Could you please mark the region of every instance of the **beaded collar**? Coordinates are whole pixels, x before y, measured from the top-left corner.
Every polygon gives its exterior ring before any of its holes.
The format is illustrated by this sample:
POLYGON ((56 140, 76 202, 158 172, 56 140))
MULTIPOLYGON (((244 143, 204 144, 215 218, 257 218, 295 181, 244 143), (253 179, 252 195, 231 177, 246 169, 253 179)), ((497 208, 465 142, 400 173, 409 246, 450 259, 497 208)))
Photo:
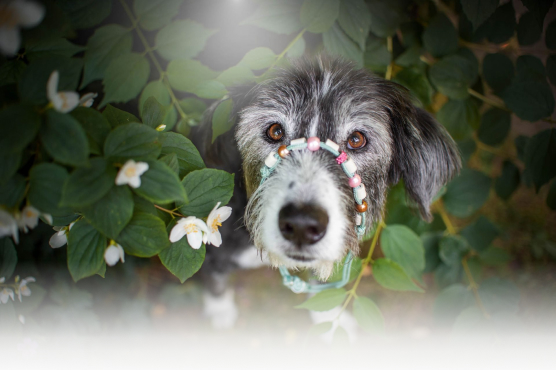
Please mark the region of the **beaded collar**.
MULTIPOLYGON (((355 219, 355 227, 356 233, 360 236, 365 235, 366 225, 366 220, 367 202, 363 199, 367 196, 365 187, 362 183, 361 178, 356 172, 357 168, 353 160, 344 152, 339 152, 339 145, 328 139, 323 144, 318 137, 293 139, 289 146, 284 145, 280 146, 277 152, 271 152, 265 160, 265 164, 261 170, 261 185, 265 182, 283 159, 290 155, 290 151, 307 149, 313 152, 323 149, 333 154, 337 163, 348 177, 349 184, 352 189, 357 213, 355 219)), ((344 264, 342 276, 342 280, 337 282, 315 285, 309 284, 298 277, 289 274, 288 269, 282 266, 279 268, 283 279, 283 284, 295 293, 316 293, 327 289, 344 287, 349 281, 349 277, 353 258, 351 252, 348 252, 344 264)))

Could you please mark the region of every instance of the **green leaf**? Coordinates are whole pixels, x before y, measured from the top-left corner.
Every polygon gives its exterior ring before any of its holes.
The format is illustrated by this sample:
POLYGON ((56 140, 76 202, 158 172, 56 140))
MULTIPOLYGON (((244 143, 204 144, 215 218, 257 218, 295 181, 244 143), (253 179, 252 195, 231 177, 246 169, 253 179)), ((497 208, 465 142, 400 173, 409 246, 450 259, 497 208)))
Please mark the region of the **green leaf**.
POLYGON ((438 13, 431 21, 423 34, 423 46, 435 57, 440 57, 455 53, 458 47, 458 38, 456 29, 447 16, 442 13, 438 13))
POLYGON ((14 245, 11 239, 12 238, 4 237, 0 241, 0 278, 4 278, 7 280, 11 277, 14 271, 18 261, 17 253, 14 245))
POLYGON ((89 140, 89 143, 94 145, 100 149, 102 149, 105 141, 111 129, 110 125, 103 114, 92 108, 79 107, 71 112, 71 116, 79 122, 85 131, 89 140))
POLYGON ((53 39, 46 39, 34 42, 26 43, 26 50, 25 54, 28 60, 32 61, 37 59, 54 55, 57 55, 65 57, 71 57, 87 48, 71 43, 66 38, 57 38, 53 39))
POLYGON ((21 174, 16 174, 6 182, 0 185, 0 204, 12 208, 18 207, 25 195, 26 183, 25 179, 21 174))
POLYGON ((162 155, 172 154, 176 154, 178 160, 180 172, 178 177, 182 178, 192 171, 205 168, 205 165, 197 149, 189 139, 178 133, 169 132, 160 134, 160 140, 162 147, 162 155))
POLYGON ((384 258, 380 258, 375 261, 373 265, 373 275, 376 281, 383 287, 387 289, 399 291, 410 291, 423 292, 423 290, 413 283, 402 267, 393 261, 384 258))
POLYGON ((214 142, 217 137, 225 133, 230 130, 233 126, 233 121, 230 116, 233 106, 233 102, 230 98, 221 102, 216 108, 213 114, 212 119, 212 142, 214 142))
POLYGON ((370 9, 370 13, 371 17, 370 21, 370 31, 375 35, 379 37, 384 38, 394 35, 401 24, 406 18, 406 10, 407 4, 405 0, 380 0, 367 3, 370 9))
POLYGON ((393 81, 398 83, 404 86, 409 89, 414 96, 418 98, 422 105, 426 107, 432 103, 432 96, 434 91, 428 80, 426 76, 422 71, 417 68, 405 68, 397 74, 393 80, 393 81))
MULTIPOLYGON (((175 243, 171 243, 169 248, 164 249, 159 255, 159 257, 163 265, 183 283, 197 272, 203 264, 205 257, 206 249, 203 243, 199 249, 193 249, 189 244, 186 237, 184 237, 175 243)), ((167 228, 167 232, 170 233, 171 229, 175 225, 175 221, 172 221, 167 228)))
POLYGON ((62 198, 62 189, 69 176, 65 168, 53 163, 41 163, 32 167, 29 176, 29 188, 28 199, 31 204, 43 213, 50 214, 55 217, 61 217, 69 215, 73 213, 70 209, 59 206, 62 198))
POLYGON ((243 25, 252 25, 275 33, 288 35, 300 30, 302 26, 299 19, 300 8, 302 3, 298 0, 282 0, 278 2, 274 1, 264 2, 260 3, 256 11, 249 17, 240 24, 243 25))
POLYGON ((195 93, 200 87, 202 83, 213 79, 217 77, 218 73, 205 66, 201 62, 194 60, 173 60, 168 64, 167 71, 167 76, 170 84, 174 89, 185 92, 191 92, 195 93))
POLYGON ((508 200, 516 189, 519 187, 520 181, 520 172, 518 168, 510 161, 504 161, 502 168, 502 172, 500 177, 496 178, 495 183, 495 190, 497 194, 500 198, 504 200, 508 200))
POLYGON ((527 12, 520 17, 519 22, 517 26, 517 35, 519 44, 524 46, 531 45, 537 42, 541 38, 542 32, 542 28, 537 22, 533 13, 527 12))
POLYGON ((340 1, 338 0, 304 0, 300 13, 300 18, 301 22, 307 31, 314 33, 322 33, 327 31, 332 26, 339 15, 340 1))
POLYGON ((425 253, 422 241, 419 236, 406 226, 400 225, 388 225, 382 232, 380 238, 382 250, 386 258, 400 265, 409 276, 413 278, 418 279, 422 273, 425 267, 425 253))
POLYGON ((555 210, 556 210, 556 181, 552 181, 552 183, 549 189, 549 191, 547 196, 546 203, 550 209, 555 210))
POLYGON ((25 69, 26 69, 27 65, 26 63, 20 60, 13 60, 2 63, 0 66, 0 86, 3 86, 13 84, 17 84, 22 76, 25 69))
POLYGON ((554 0, 540 0, 542 1, 534 0, 522 0, 523 5, 525 5, 530 12, 534 14, 538 24, 542 29, 545 17, 548 12, 551 8, 554 0))
POLYGON ((246 54, 242 59, 240 63, 245 65, 252 70, 258 70, 270 67, 273 64, 277 57, 275 53, 270 49, 266 47, 257 47, 257 48, 250 50, 246 54))
POLYGON ((158 54, 163 58, 169 61, 180 59, 186 59, 196 57, 204 48, 209 37, 216 33, 216 30, 206 28, 202 25, 194 21, 188 20, 177 20, 167 25, 158 32, 155 38, 155 48, 158 54))
MULTIPOLYGON (((331 282, 340 281, 343 279, 343 275, 344 261, 334 263, 334 268, 332 273, 326 282, 331 282)), ((350 282, 356 279, 361 271, 362 265, 362 259, 357 257, 353 257, 353 259, 349 275, 348 281, 350 282)))
POLYGON ((329 289, 318 293, 299 305, 294 307, 314 311, 327 311, 332 309, 340 305, 344 300, 346 296, 347 292, 342 288, 337 288, 333 289, 329 289))
POLYGON ((479 288, 479 295, 487 312, 490 314, 495 314, 500 312, 515 313, 519 310, 520 293, 517 287, 510 281, 498 278, 491 278, 484 281, 479 288))
POLYGON ((140 96, 139 101, 139 111, 142 112, 145 103, 150 97, 154 97, 165 109, 168 109, 168 111, 164 118, 163 124, 166 125, 165 131, 171 130, 175 126, 178 116, 176 108, 173 106, 169 92, 167 87, 163 81, 157 80, 148 83, 143 90, 140 96))
POLYGON ((63 164, 77 166, 86 164, 89 156, 89 147, 86 134, 82 127, 77 120, 70 115, 64 114, 51 109, 46 113, 46 120, 40 132, 41 140, 45 150, 57 161, 63 164))
POLYGON ((103 117, 107 120, 111 127, 113 128, 130 123, 140 123, 140 120, 132 114, 116 108, 109 104, 108 104, 102 113, 103 117))
POLYGON ((491 184, 491 179, 487 176, 480 172, 472 169, 464 168, 461 172, 459 176, 454 179, 447 187, 447 191, 443 199, 447 211, 457 217, 467 217, 471 215, 481 207, 488 198, 491 184))
POLYGON ((0 153, 3 155, 11 155, 19 153, 25 149, 37 135, 41 123, 41 119, 38 113, 31 106, 23 105, 14 105, 6 108, 0 111, 0 153))
POLYGON ((504 266, 508 264, 512 259, 511 255, 506 251, 500 248, 495 247, 491 246, 479 253, 479 259, 482 264, 488 266, 504 266))
POLYGON ((493 108, 484 113, 481 119, 481 123, 477 133, 479 140, 490 146, 494 146, 502 144, 510 132, 511 124, 511 116, 509 112, 497 108, 493 108))
POLYGON ((442 290, 435 299, 433 309, 433 314, 436 321, 444 325, 451 325, 459 314, 465 309, 474 305, 474 299, 471 291, 462 284, 458 283, 449 286, 442 290))
POLYGON ((104 253, 108 243, 107 239, 85 220, 80 220, 74 224, 68 235, 67 258, 69 272, 75 282, 84 278, 94 275, 101 268, 104 261, 104 253))
POLYGON ((233 193, 234 181, 234 175, 221 170, 211 169, 204 169, 190 172, 182 181, 184 188, 189 199, 189 203, 180 207, 180 213, 200 217, 206 217, 218 202, 222 202, 221 206, 226 205, 230 199, 233 193))
POLYGON ((135 193, 148 200, 154 203, 164 204, 176 201, 183 202, 187 202, 187 195, 176 173, 172 171, 172 169, 165 164, 159 161, 152 161, 147 161, 149 168, 141 177, 141 185, 137 188, 133 189, 135 193))
POLYGON ((546 70, 547 76, 551 84, 556 86, 556 54, 552 54, 547 58, 546 65, 546 70))
POLYGON ((251 82, 255 80, 255 76, 251 70, 246 66, 240 63, 240 64, 231 67, 222 72, 217 78, 217 80, 227 87, 246 83, 251 82))
POLYGON ((196 98, 190 97, 192 98, 186 98, 179 101, 179 104, 184 113, 187 115, 187 124, 191 126, 195 126, 200 123, 203 117, 204 112, 207 110, 207 106, 204 101, 196 98))
POLYGON ((75 91, 77 87, 83 65, 83 63, 81 59, 58 56, 44 57, 34 62, 30 63, 24 71, 19 81, 18 88, 21 99, 36 105, 43 105, 47 103, 46 88, 48 79, 53 71, 59 70, 59 78, 58 91, 75 91))
POLYGON ((439 255, 439 242, 442 236, 442 233, 435 233, 427 232, 420 235, 425 251, 425 267, 423 273, 431 272, 435 270, 441 262, 439 255))
POLYGON ((94 203, 102 198, 115 184, 116 170, 106 159, 96 157, 91 159, 88 167, 81 167, 72 172, 65 182, 62 193, 61 205, 75 207, 75 208, 84 207, 94 203))
POLYGON ((520 78, 530 79, 537 80, 542 82, 546 82, 546 72, 543 63, 539 58, 532 55, 522 55, 517 58, 516 67, 517 65, 517 73, 520 78))
POLYGON ((340 10, 338 19, 338 23, 348 36, 358 45, 361 50, 364 50, 365 46, 365 42, 370 30, 371 20, 371 16, 369 8, 364 0, 343 0, 340 5, 340 10))
POLYGON ((81 212, 88 222, 103 234, 112 239, 116 239, 123 229, 132 218, 134 207, 133 196, 128 186, 114 186, 101 198, 90 205, 81 209, 81 212))
POLYGON ((179 175, 179 171, 180 169, 177 155, 175 153, 171 153, 171 154, 164 156, 163 156, 158 160, 160 161, 168 166, 175 174, 179 175))
POLYGON ((323 42, 325 50, 331 55, 338 55, 355 62, 356 66, 359 68, 363 68, 363 53, 359 46, 353 41, 347 35, 340 27, 338 23, 334 23, 327 31, 323 33, 323 42))
POLYGON ((135 213, 130 221, 120 234, 116 240, 124 249, 127 254, 133 255, 139 257, 151 257, 159 253, 170 245, 164 222, 159 218, 153 215, 145 213, 135 213))
POLYGON ((112 0, 58 0, 57 4, 69 17, 72 27, 76 29, 83 29, 95 26, 102 22, 111 13, 112 5, 112 0))
POLYGON ((511 81, 515 73, 512 61, 505 55, 500 53, 488 54, 483 58, 483 77, 488 84, 495 92, 499 93, 511 84, 511 81))
POLYGON ((462 9, 465 14, 472 24, 475 30, 487 20, 495 11, 499 3, 499 0, 461 0, 462 9))
POLYGON ((545 43, 547 48, 551 50, 556 50, 556 20, 552 20, 554 21, 550 22, 546 29, 545 36, 545 43))
POLYGON ((467 137, 469 138, 459 141, 457 141, 458 147, 462 156, 462 159, 463 163, 467 163, 472 155, 474 154, 477 148, 477 146, 475 140, 471 137, 467 137))
POLYGON ((464 100, 450 100, 441 107, 437 114, 437 119, 448 131, 455 140, 461 140, 467 138, 473 132, 473 128, 479 126, 480 115, 478 107, 476 103, 473 99, 468 99, 464 100))
POLYGON ((512 2, 508 2, 498 7, 492 16, 491 16, 486 23, 486 34, 487 38, 490 42, 499 44, 505 42, 514 35, 516 27, 516 17, 512 2))
POLYGON ((121 55, 110 62, 105 71, 103 82, 105 95, 99 107, 101 108, 112 102, 126 102, 138 96, 148 80, 150 72, 150 65, 147 59, 143 55, 135 53, 121 55))
POLYGON ((196 87, 194 92, 198 97, 208 99, 222 99, 228 92, 225 86, 220 82, 216 80, 210 80, 208 81, 200 82, 196 87))
POLYGON ((115 160, 124 160, 131 159, 138 160, 157 159, 161 151, 161 146, 159 140, 159 133, 155 130, 145 125, 136 123, 128 123, 130 124, 121 125, 115 128, 108 136, 105 142, 104 149, 105 155, 115 160))
POLYGON ((312 338, 317 338, 328 332, 332 330, 333 322, 321 322, 321 323, 313 325, 310 327, 307 333, 307 337, 312 338))
POLYGON ((442 288, 457 283, 461 281, 463 272, 463 268, 462 264, 448 265, 442 262, 434 271, 434 277, 435 283, 438 287, 442 288))
POLYGON ((382 331, 384 328, 384 319, 380 310, 372 300, 368 298, 364 297, 358 297, 354 300, 353 309, 353 313, 359 325, 364 329, 370 332, 374 333, 378 331, 382 331))
POLYGON ((21 163, 22 157, 22 153, 12 153, 10 154, 0 154, 0 184, 2 184, 9 180, 17 171, 21 163))
POLYGON ((178 12, 183 1, 184 0, 134 0, 133 7, 135 14, 140 21, 141 27, 148 31, 152 31, 158 29, 171 22, 178 12))
POLYGON ((552 129, 542 131, 530 138, 525 149, 525 162, 528 173, 537 189, 538 189, 556 175, 556 161, 553 159, 556 158, 556 129, 552 129))
POLYGON ((115 59, 122 55, 131 54, 133 40, 131 30, 115 24, 111 24, 97 28, 94 34, 88 39, 87 46, 83 59, 84 63, 84 69, 83 80, 81 84, 81 88, 85 87, 91 82, 98 79, 102 79, 109 64, 115 59))
POLYGON ((301 57, 305 53, 306 45, 305 39, 301 36, 290 48, 285 55, 289 58, 297 58, 301 57))
POLYGON ((527 77, 518 77, 513 80, 511 85, 501 94, 507 107, 513 111, 519 118, 533 122, 550 116, 554 110, 555 104, 554 98, 550 87, 546 81, 542 82, 537 80, 532 80, 527 77))
POLYGON ((439 255, 442 261, 447 265, 452 266, 461 264, 461 261, 464 255, 469 249, 467 242, 464 238, 458 235, 447 235, 442 238, 439 242, 439 255))
POLYGON ((157 101, 155 97, 150 97, 144 104, 141 112, 141 116, 143 123, 150 127, 155 129, 164 123, 166 117, 169 112, 169 107, 164 107, 157 101))
POLYGON ((486 250, 490 245, 500 234, 500 230, 485 217, 481 215, 474 223, 468 226, 461 231, 461 235, 466 238, 471 248, 479 252, 486 250))
POLYGON ((453 99, 465 99, 469 96, 468 89, 474 82, 475 74, 475 67, 469 59, 461 55, 451 55, 442 59, 430 67, 429 72, 429 77, 433 85, 443 94, 453 99))

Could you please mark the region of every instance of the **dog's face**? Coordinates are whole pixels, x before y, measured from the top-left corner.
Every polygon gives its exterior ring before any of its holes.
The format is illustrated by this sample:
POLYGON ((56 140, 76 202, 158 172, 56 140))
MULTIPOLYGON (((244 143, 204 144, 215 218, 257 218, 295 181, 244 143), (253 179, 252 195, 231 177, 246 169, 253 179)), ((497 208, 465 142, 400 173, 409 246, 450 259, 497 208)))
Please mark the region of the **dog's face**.
POLYGON ((246 106, 240 111, 236 132, 236 140, 243 159, 243 167, 249 199, 245 221, 257 247, 267 252, 272 264, 293 267, 312 267, 323 280, 330 274, 334 262, 339 260, 350 250, 358 252, 358 236, 355 231, 356 205, 348 179, 332 154, 324 150, 312 152, 307 150, 292 151, 261 186, 261 170, 268 154, 298 138, 318 137, 321 141, 332 140, 353 159, 367 192, 367 229, 382 217, 388 186, 396 183, 403 177, 410 198, 418 205, 423 218, 430 219, 429 205, 433 195, 459 170, 460 160, 454 142, 440 125, 425 112, 414 107, 405 90, 397 85, 354 68, 351 64, 337 60, 317 60, 298 63, 250 91, 246 106))

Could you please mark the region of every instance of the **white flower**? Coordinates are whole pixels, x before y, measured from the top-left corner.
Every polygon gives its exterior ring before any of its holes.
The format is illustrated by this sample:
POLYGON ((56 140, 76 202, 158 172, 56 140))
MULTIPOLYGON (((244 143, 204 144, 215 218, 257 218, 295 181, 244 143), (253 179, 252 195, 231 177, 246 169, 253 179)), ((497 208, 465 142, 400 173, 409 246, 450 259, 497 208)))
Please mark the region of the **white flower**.
POLYGON ((28 288, 27 284, 30 282, 35 282, 36 280, 32 277, 28 277, 26 278, 21 280, 19 284, 18 291, 18 297, 20 302, 22 301, 21 296, 30 296, 32 291, 28 288))
POLYGON ((68 91, 58 92, 59 72, 56 70, 51 73, 51 74, 47 83, 47 96, 54 109, 62 113, 67 113, 71 111, 78 106, 80 100, 77 92, 72 91, 68 91))
POLYGON ((38 224, 40 212, 37 209, 30 205, 26 205, 22 210, 21 213, 17 215, 17 222, 20 230, 23 230, 26 234, 29 229, 35 228, 38 224))
POLYGON ((10 235, 12 236, 15 243, 18 244, 19 241, 18 226, 16 219, 9 213, 3 210, 0 210, 0 238, 10 235))
POLYGON ((113 266, 117 264, 118 260, 119 260, 123 263, 125 262, 124 251, 122 247, 118 244, 112 241, 111 242, 109 246, 105 251, 104 257, 107 265, 109 266, 113 266))
POLYGON ((50 225, 54 224, 53 223, 53 219, 51 214, 41 213, 41 215, 44 219, 44 221, 50 225))
POLYGON ((204 234, 208 234, 208 229, 206 224, 202 220, 197 218, 193 216, 188 216, 190 217, 180 219, 172 229, 170 233, 169 240, 174 243, 182 239, 187 234, 187 240, 190 246, 194 249, 198 249, 202 246, 200 245, 207 240, 204 234))
POLYGON ((96 93, 87 93, 81 97, 78 103, 79 106, 87 107, 91 107, 94 101, 94 99, 99 95, 96 93))
POLYGON ((0 280, 0 284, 5 282, 5 277, 1 277, 0 280))
POLYGON ((43 19, 45 12, 44 6, 34 1, 17 0, 11 1, 0 1, 0 52, 6 55, 11 56, 16 54, 20 47, 21 39, 19 31, 19 27, 28 28, 33 27, 39 24, 43 19))
POLYGON ((149 169, 148 163, 142 162, 136 162, 130 159, 124 165, 119 171, 115 181, 116 185, 122 185, 129 184, 132 188, 136 188, 140 187, 141 183, 140 176, 144 173, 149 169))
POLYGON ((10 297, 14 302, 14 294, 13 290, 8 288, 4 288, 4 289, 0 291, 0 302, 4 304, 6 304, 10 297))
POLYGON ((218 227, 222 226, 222 222, 226 221, 230 216, 232 211, 231 207, 226 206, 218 208, 222 203, 218 202, 209 215, 207 219, 207 225, 209 230, 208 241, 211 244, 218 247, 222 244, 222 238, 220 232, 218 231, 218 227))
POLYGON ((72 222, 69 226, 65 227, 60 227, 56 226, 52 228, 56 231, 58 231, 56 233, 52 235, 49 241, 49 245, 53 248, 59 248, 66 244, 67 244, 67 235, 75 223, 76 222, 72 222))

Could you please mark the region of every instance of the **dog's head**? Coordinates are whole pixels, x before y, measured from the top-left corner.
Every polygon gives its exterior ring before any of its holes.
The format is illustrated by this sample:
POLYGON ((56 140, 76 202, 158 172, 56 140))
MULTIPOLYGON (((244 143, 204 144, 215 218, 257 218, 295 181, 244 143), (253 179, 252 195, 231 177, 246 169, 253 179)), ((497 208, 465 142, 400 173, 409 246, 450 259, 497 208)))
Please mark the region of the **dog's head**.
POLYGON ((246 104, 239 112, 235 136, 243 161, 243 168, 249 200, 245 221, 257 247, 267 252, 272 264, 293 267, 312 267, 321 278, 326 278, 331 271, 334 262, 339 260, 350 250, 358 252, 358 236, 355 230, 356 204, 347 178, 331 153, 321 150, 313 152, 306 150, 294 151, 282 161, 269 178, 260 186, 261 170, 269 153, 297 138, 318 137, 324 142, 327 138, 338 144, 356 164, 358 172, 366 188, 368 209, 366 213, 367 229, 382 217, 388 187, 403 179, 410 199, 418 206, 421 216, 427 220, 431 220, 430 203, 437 191, 459 171, 460 159, 455 143, 441 126, 426 112, 413 106, 407 90, 398 85, 356 68, 350 63, 336 59, 318 59, 297 61, 290 68, 277 72, 275 77, 253 88, 244 97, 246 104))

